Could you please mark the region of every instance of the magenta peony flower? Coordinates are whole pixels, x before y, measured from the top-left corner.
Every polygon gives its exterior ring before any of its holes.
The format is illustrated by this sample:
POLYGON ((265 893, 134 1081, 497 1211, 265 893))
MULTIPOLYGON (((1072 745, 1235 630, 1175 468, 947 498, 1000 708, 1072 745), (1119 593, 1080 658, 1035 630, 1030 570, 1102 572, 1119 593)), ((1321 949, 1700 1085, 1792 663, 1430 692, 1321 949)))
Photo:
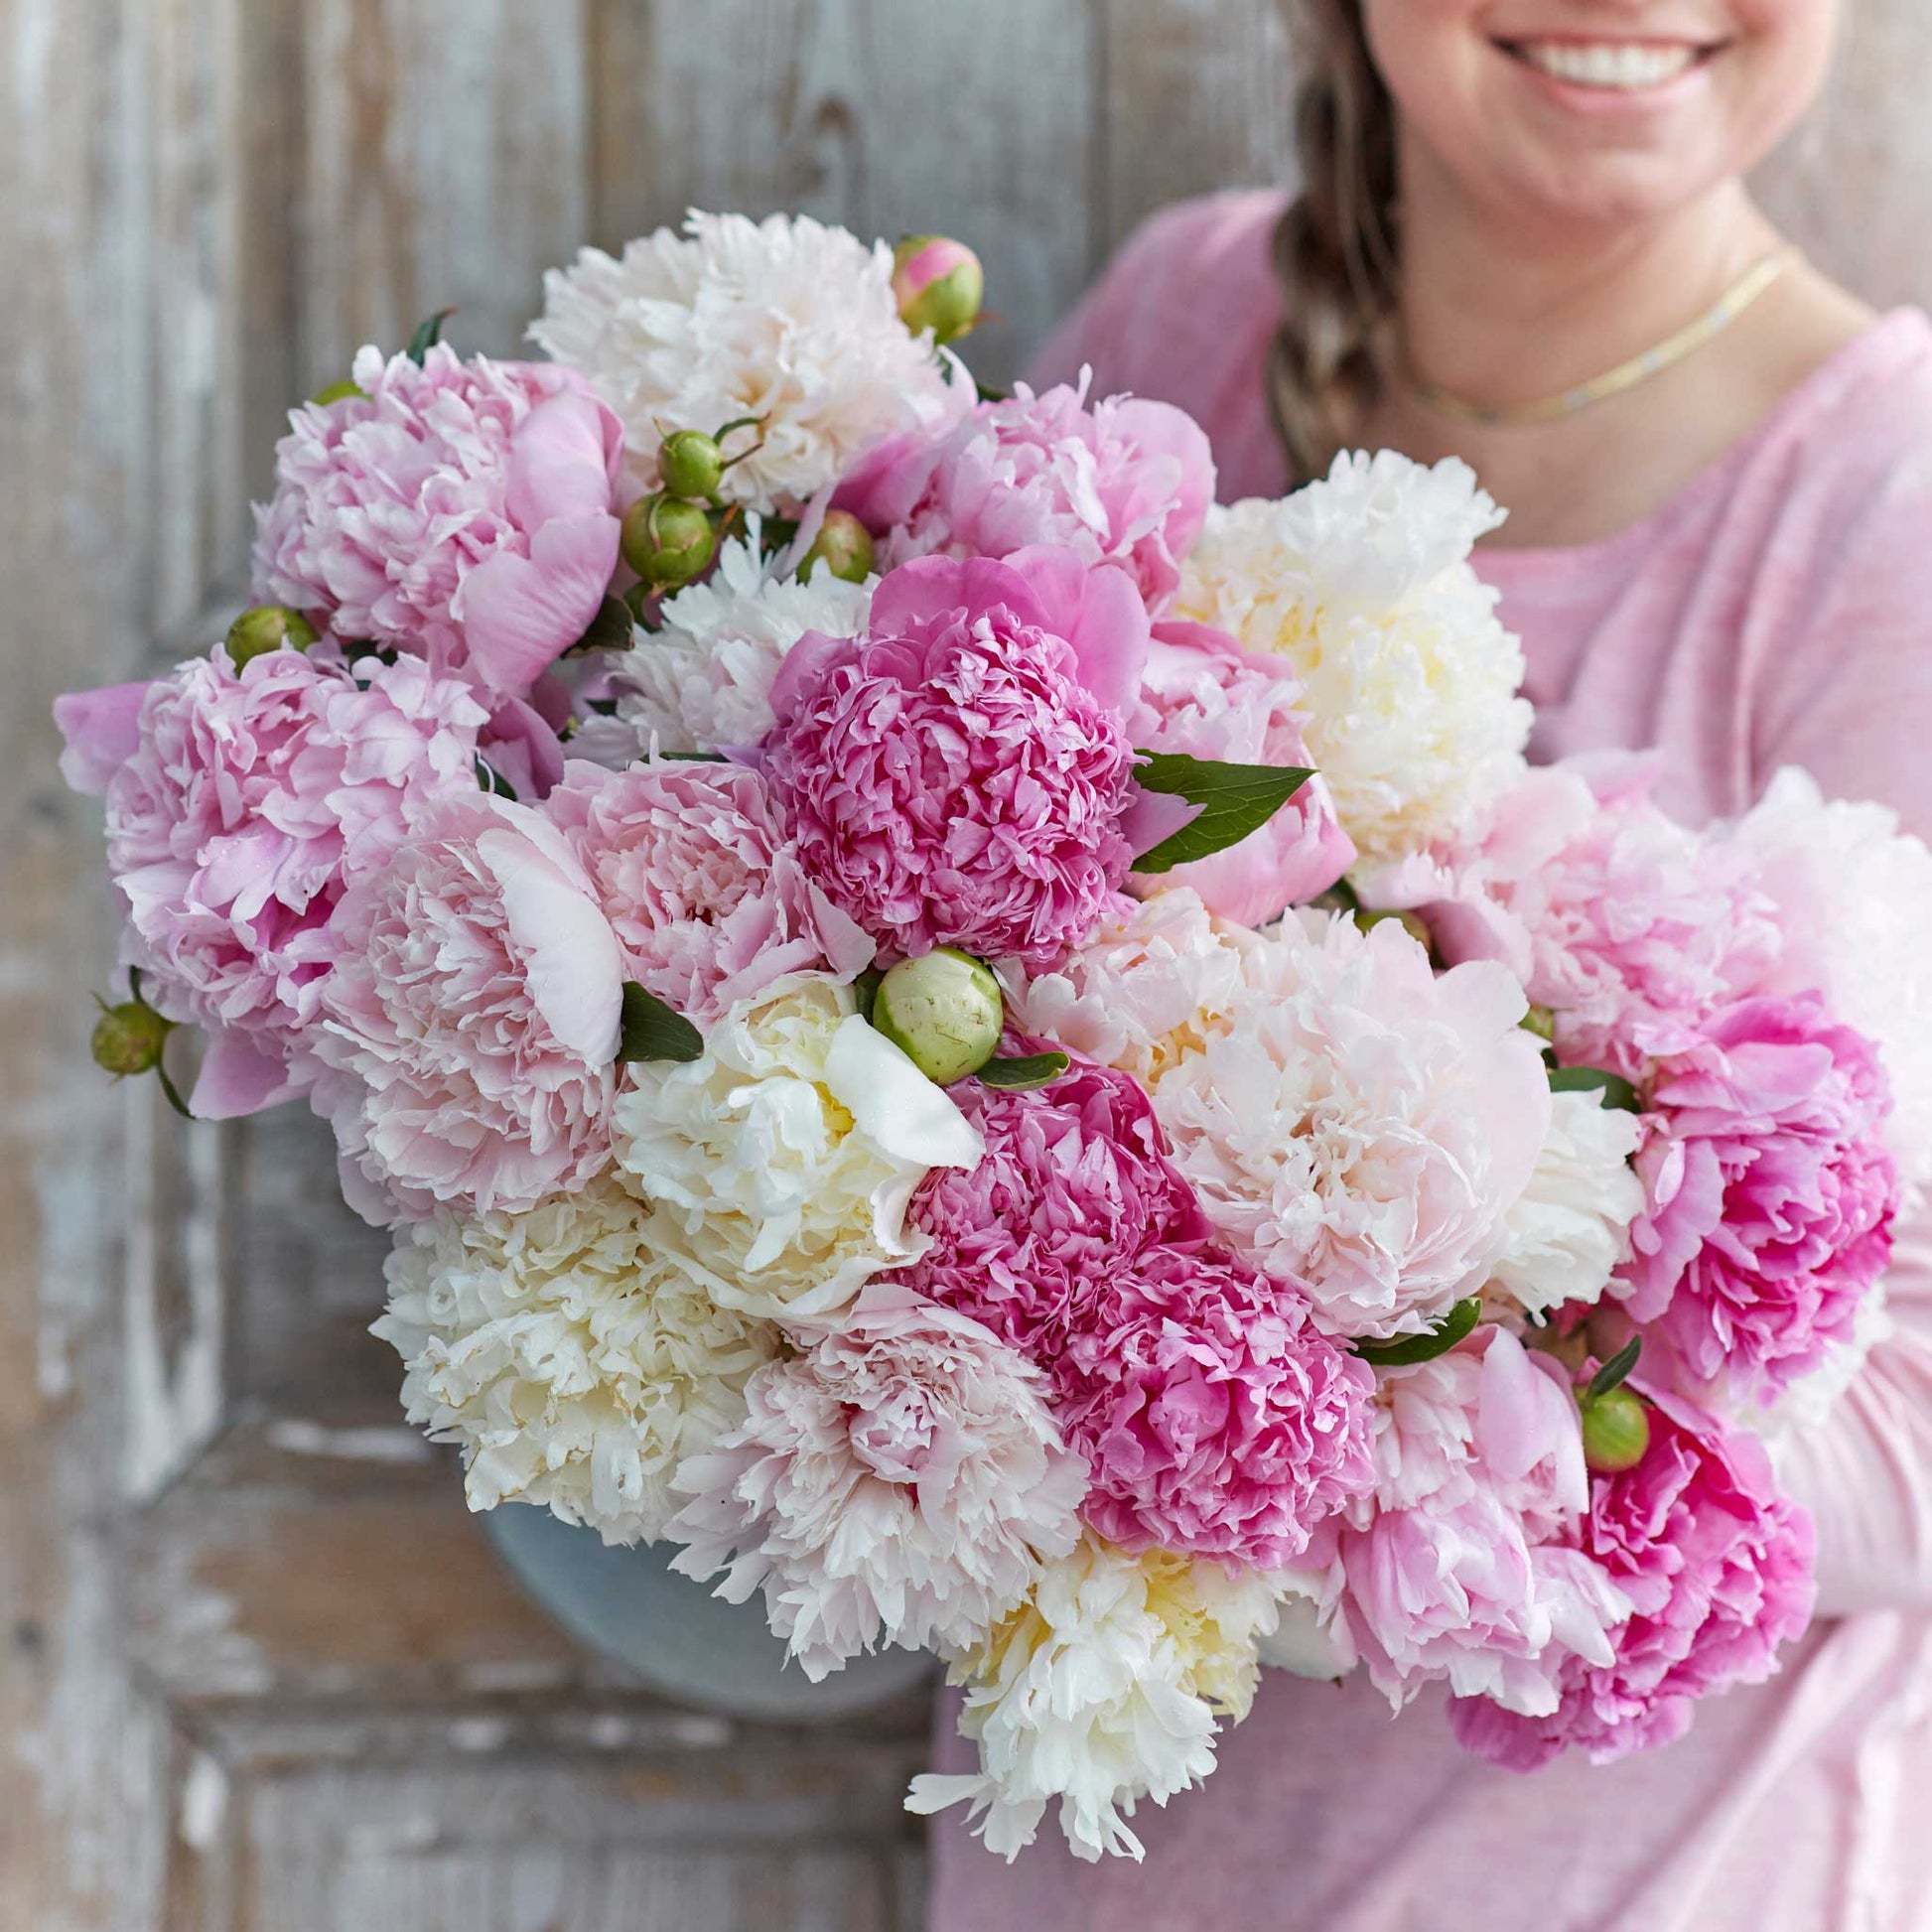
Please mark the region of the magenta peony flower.
POLYGON ((383 864, 437 800, 451 791, 476 795, 475 754, 483 714, 463 685, 412 659, 347 668, 291 650, 268 651, 236 671, 219 648, 147 685, 64 698, 57 706, 73 775, 104 787, 109 864, 128 915, 127 961, 152 974, 151 994, 170 1017, 200 1025, 219 1041, 240 1035, 207 1064, 195 1095, 196 1110, 213 1117, 248 1111, 289 1091, 272 1073, 298 1043, 342 948, 331 920, 348 875, 383 864))
POLYGON ((362 395, 297 409, 277 450, 276 491, 256 512, 254 582, 257 598, 298 608, 345 639, 369 639, 426 656, 495 695, 519 695, 586 630, 597 615, 619 559, 617 487, 621 456, 621 426, 579 375, 556 365, 458 359, 448 345, 437 345, 422 364, 364 346, 352 364, 362 395))
POLYGON ((1153 1247, 1115 1266, 1112 1285, 1051 1370, 1056 1418, 1091 1465, 1091 1486, 1082 1510, 1095 1531, 1132 1551, 1163 1547, 1272 1569, 1303 1555, 1318 1525, 1369 1487, 1375 1474, 1367 1420, 1374 1372, 1310 1326, 1308 1300, 1213 1247, 1153 1247))
MULTIPOLYGON (((965 1081, 949 1091, 985 1141, 985 1153, 975 1169, 933 1169, 912 1198, 907 1219, 932 1245, 897 1277, 923 1296, 966 1313, 1036 1363, 1057 1360, 1073 1331, 1089 1329, 1116 1274, 1153 1245, 1197 1246, 1212 1232, 1190 1188, 1173 1167, 1145 1089, 1127 1075, 1076 1057, 1065 1074, 1037 1091, 1004 1091, 965 1081)), ((1004 1050, 1013 1055, 1048 1050, 1051 1043, 1010 1035, 1004 1050)))
POLYGON ((1060 386, 1037 395, 1022 383, 1011 400, 984 403, 939 439, 898 436, 862 461, 835 497, 880 537, 882 570, 927 554, 1003 558, 1035 544, 1071 549, 1086 565, 1123 564, 1150 605, 1167 601, 1179 584, 1179 564, 1198 538, 1214 495, 1215 472, 1208 439, 1188 415, 1165 403, 1117 396, 1088 407, 1084 380, 1079 388, 1060 386))
POLYGON ((1064 553, 1038 552, 1014 564, 926 559, 902 567, 879 586, 866 638, 804 637, 783 661, 771 697, 776 724, 764 747, 763 765, 806 867, 830 897, 888 950, 912 956, 947 943, 988 958, 1013 955, 1033 965, 1050 965, 1089 930, 1124 879, 1132 854, 1120 824, 1133 795, 1132 751, 1118 718, 1095 691, 1137 683, 1147 619, 1119 573, 1098 573, 1120 587, 1093 586, 1064 553))
POLYGON ((449 793, 422 819, 385 868, 357 876, 339 907, 335 935, 341 955, 309 1043, 321 1066, 313 1099, 336 1129, 345 1195, 371 1222, 423 1217, 442 1202, 475 1212, 526 1210, 547 1193, 581 1189, 609 1163, 608 1116, 616 1085, 622 957, 591 881, 564 839, 539 811, 474 790, 449 793))
POLYGON ((569 762, 544 807, 585 868, 623 953, 625 976, 703 1027, 791 972, 828 970, 848 980, 871 962, 873 942, 808 880, 793 848, 785 842, 759 774, 740 765, 671 761, 635 765, 617 773, 581 760, 569 762))
POLYGON ((1650 1084, 1651 1132, 1636 1162, 1649 1199, 1631 1230, 1632 1258, 1623 1268, 1631 1316, 1654 1327, 1696 1378, 1768 1403, 1851 1335, 1860 1303, 1881 1274, 1889 1257, 1899 1183, 1882 1136, 1890 1095, 1874 1045, 1861 1035, 1832 1023, 1815 995, 1744 1000, 1716 1015, 1693 1043, 1659 1061, 1650 1084))
POLYGON ((1452 1726, 1463 1746, 1492 1761, 1519 1770, 1534 1770, 1570 1746, 1583 1747, 1598 1763, 1672 1740, 1688 1729, 1698 1698, 1770 1676, 1779 1644, 1803 1631, 1813 1605, 1813 1525, 1806 1510, 1778 1492, 1762 1445, 1668 1395, 1652 1392, 1651 1442, 1643 1460, 1626 1473, 1594 1476, 1588 1515, 1570 1542, 1600 1565, 1635 1609, 1613 1638, 1614 1661, 1604 1666, 1572 1657, 1564 1663, 1559 1709, 1544 1718, 1513 1714, 1484 1698, 1458 1700, 1449 1707, 1452 1726))
MULTIPOLYGON (((1283 671, 1284 660, 1253 657, 1226 633, 1202 624, 1169 622, 1155 626, 1134 730, 1137 748, 1222 761, 1307 767, 1311 762, 1303 736, 1304 716, 1297 708, 1302 687, 1283 671)), ((1314 897, 1334 885, 1356 861, 1356 849, 1340 825, 1325 783, 1317 773, 1262 828, 1221 853, 1131 882, 1145 896, 1176 887, 1192 887, 1212 914, 1248 925, 1267 925, 1289 906, 1314 897)))

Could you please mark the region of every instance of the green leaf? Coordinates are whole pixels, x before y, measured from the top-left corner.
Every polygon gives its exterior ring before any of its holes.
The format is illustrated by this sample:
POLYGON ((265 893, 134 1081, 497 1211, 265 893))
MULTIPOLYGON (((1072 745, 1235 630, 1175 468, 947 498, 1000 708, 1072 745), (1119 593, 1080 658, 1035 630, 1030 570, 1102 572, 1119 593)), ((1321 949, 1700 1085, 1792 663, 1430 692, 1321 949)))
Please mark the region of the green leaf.
POLYGON ((625 983, 621 995, 621 1032, 618 1057, 620 1063, 643 1060, 693 1061, 702 1056, 704 1043, 700 1030, 637 984, 625 983))
MULTIPOLYGON (((976 380, 974 384, 978 399, 983 404, 997 404, 1011 400, 1011 392, 976 380)), ((952 379, 948 372, 948 381, 952 379)))
POLYGON ((458 311, 453 307, 446 307, 423 321, 412 335, 407 350, 408 356, 420 366, 424 365, 430 348, 440 343, 445 322, 458 311))
POLYGON ((569 647, 566 654, 596 650, 626 650, 633 647, 634 618, 628 606, 619 598, 606 596, 584 634, 569 647))
POLYGON ((308 399, 315 405, 326 406, 352 397, 365 398, 366 394, 352 378, 344 378, 322 388, 308 399))
POLYGON ((659 751, 656 756, 659 761, 720 762, 731 762, 724 755, 718 753, 671 751, 659 751))
POLYGON ((1066 1052, 1054 1050, 1032 1055, 994 1058, 981 1067, 976 1076, 982 1083, 999 1090, 1014 1091, 1031 1090, 1045 1086, 1065 1072, 1070 1062, 1066 1052))
POLYGON ((485 792, 515 801, 517 795, 512 785, 480 754, 474 754, 473 759, 475 771, 480 787, 485 792))
POLYGON ((1353 1344, 1353 1353, 1373 1366, 1384 1367, 1413 1365, 1431 1360, 1449 1351, 1469 1333, 1477 1323, 1481 1311, 1479 1299, 1471 1298, 1457 1303, 1436 1326, 1421 1335, 1407 1335, 1384 1341, 1359 1340, 1353 1344))
POLYGON ((876 966, 869 966, 857 975, 853 983, 858 1013, 870 1023, 877 994, 885 976, 884 971, 876 966))
POLYGON ((1588 1067, 1553 1068, 1548 1075, 1551 1092, 1597 1091, 1604 1107, 1641 1114, 1645 1111, 1643 1097, 1633 1083, 1612 1071, 1588 1067))
POLYGON ((1135 872, 1164 873, 1176 865, 1202 859, 1237 844, 1272 818, 1313 773, 1311 768, 1248 764, 1200 759, 1179 754, 1144 754, 1134 775, 1147 790, 1182 797, 1203 807, 1189 823, 1133 862, 1135 872))
POLYGON ((1636 1366, 1642 1350, 1642 1336, 1634 1335, 1621 1349, 1600 1367, 1588 1385, 1587 1399, 1601 1398, 1620 1385, 1636 1366))

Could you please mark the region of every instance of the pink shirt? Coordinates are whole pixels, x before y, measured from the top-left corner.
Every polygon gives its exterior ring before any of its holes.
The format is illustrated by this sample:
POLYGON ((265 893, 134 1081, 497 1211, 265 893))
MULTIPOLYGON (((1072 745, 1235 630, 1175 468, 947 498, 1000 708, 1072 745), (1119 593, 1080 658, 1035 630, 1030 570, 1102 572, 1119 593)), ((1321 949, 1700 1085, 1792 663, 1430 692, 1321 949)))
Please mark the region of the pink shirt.
MULTIPOLYGON (((1825 1428, 1794 1446, 1784 1471, 1820 1521, 1822 1617, 1769 1684, 1707 1701, 1685 1740, 1604 1768, 1570 1758, 1527 1778, 1469 1760, 1450 1740, 1438 1698, 1427 1695, 1398 1721, 1363 1680, 1337 1688, 1268 1673, 1251 1719, 1222 1737, 1219 1769, 1202 1789, 1135 1817, 1147 1863, 1078 1865, 1051 1825, 1012 1868, 966 1838, 956 1815, 936 1823, 933 1932, 1041 1925, 1063 1932, 1324 1927, 1335 1932, 1898 1932, 1932 1927, 1932 1227, 1923 1221, 1903 1234, 1887 1288, 1898 1325, 1825 1428)), ((1665 802, 1694 821, 1743 809, 1779 764, 1806 765, 1829 793, 1885 800, 1923 837, 1932 829, 1932 323, 1906 310, 1880 320, 1789 396, 1767 422, 1641 524, 1579 548, 1478 553, 1526 651, 1542 756, 1600 746, 1662 747, 1671 772, 1665 802)), ((1264 407, 1263 364, 1280 306, 1267 255, 1280 196, 1240 192, 1171 208, 1143 227, 1036 362, 1035 381, 1065 380, 1091 361, 1097 394, 1129 389, 1187 407, 1215 440, 1223 497, 1279 493, 1287 479, 1264 407)))

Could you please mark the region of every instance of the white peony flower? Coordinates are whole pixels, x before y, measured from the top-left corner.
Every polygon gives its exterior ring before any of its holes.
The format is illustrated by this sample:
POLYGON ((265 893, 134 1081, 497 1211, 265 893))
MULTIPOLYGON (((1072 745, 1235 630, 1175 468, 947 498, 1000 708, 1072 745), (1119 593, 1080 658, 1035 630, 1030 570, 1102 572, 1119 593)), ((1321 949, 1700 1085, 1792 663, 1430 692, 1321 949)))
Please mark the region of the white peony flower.
POLYGON ((613 1110, 613 1145, 618 1164, 679 1231, 672 1255, 719 1303, 757 1314, 811 1318, 844 1309, 871 1275, 920 1252, 903 1219, 910 1196, 931 1166, 975 1167, 984 1144, 950 1098, 857 1014, 853 989, 821 975, 797 974, 733 1007, 711 1030, 703 1056, 691 1062, 633 1062, 613 1110))
POLYGON ((1507 1212, 1528 1184, 1549 1127, 1551 1097, 1535 1039, 1518 1025, 1527 1007, 1520 987, 1500 965, 1475 961, 1436 976, 1425 948, 1392 919, 1361 930, 1350 916, 1302 913, 1244 949, 1244 985, 1233 1012, 1157 1078, 1150 1091, 1180 1166, 1227 1243, 1261 1269, 1307 1286, 1316 1324, 1331 1335, 1380 1337, 1423 1331, 1483 1283, 1508 1244, 1507 1212))
POLYGON ((633 649, 606 654, 597 666, 609 674, 608 698, 617 710, 581 716, 570 742, 570 752, 616 769, 648 755, 653 739, 662 753, 691 752, 757 745, 772 730, 769 692, 783 657, 808 630, 839 637, 861 635, 867 627, 875 579, 859 586, 834 577, 823 563, 806 584, 762 561, 756 518, 749 538, 726 541, 712 576, 679 592, 662 606, 659 629, 637 633, 633 649))
POLYGON ((1893 1111, 1884 1132, 1906 1187, 1916 1190, 1932 1178, 1932 854, 1920 840, 1900 832, 1895 812, 1876 804, 1825 800, 1815 779, 1795 766, 1777 772, 1760 801, 1730 835, 1754 860, 1762 887, 1774 902, 1784 942, 1781 956, 1757 991, 1785 994, 1819 990, 1834 1018, 1876 1042, 1893 1092, 1893 1111))
POLYGON ((1219 1718, 1245 1718, 1257 1684, 1257 1638, 1276 1621, 1276 1591, 1255 1572, 1232 1578, 1221 1564, 1155 1550, 1137 1558, 1088 1534, 1070 1555, 1043 1568, 1029 1601, 999 1625, 984 1644, 952 1660, 950 1677, 967 1688, 960 1732, 981 1746, 978 1774, 923 1774, 913 1779, 906 1808, 922 1815, 967 1802, 987 1847, 1011 1860, 1033 1840, 1048 1803, 1058 1799, 1060 1826, 1075 1857, 1093 1863, 1106 1853, 1141 1859, 1144 1849, 1125 1821, 1143 1795, 1160 1804, 1209 1775, 1219 1718))
POLYGON ((1202 538, 1186 562, 1175 615, 1233 631, 1250 650, 1286 655, 1303 683, 1307 744, 1365 866, 1380 865, 1469 832, 1486 802, 1520 767, 1531 721, 1531 707, 1517 695, 1525 670, 1520 646, 1495 617, 1496 594, 1481 583, 1468 562, 1470 547, 1502 518, 1465 465, 1452 458, 1431 469, 1387 451, 1338 455, 1329 476, 1279 501, 1251 499, 1211 511, 1202 538))
POLYGON ((749 1414, 736 1430, 678 1471, 677 1488, 691 1499, 667 1532, 687 1545, 672 1567, 699 1580, 726 1573, 718 1594, 737 1603, 762 1587, 771 1627, 814 1681, 882 1641, 911 1649, 976 1645, 1026 1596, 1043 1558, 1064 1558, 1077 1540, 1086 1464, 1063 1446, 1032 1366, 978 1323, 896 1285, 874 1283, 838 1328, 816 1335, 804 1351, 758 1370, 745 1390, 749 1414))
POLYGON ((892 287, 893 250, 804 216, 773 215, 762 221, 692 211, 680 233, 667 227, 626 244, 621 259, 585 247, 572 267, 545 274, 545 309, 528 334, 550 356, 586 375, 623 423, 630 476, 640 489, 655 489, 661 438, 684 428, 713 433, 744 417, 761 418, 761 431, 739 430, 726 445, 733 457, 757 439, 759 446, 725 473, 721 494, 758 509, 804 505, 886 438, 904 431, 936 432, 957 420, 972 404, 970 379, 900 321, 892 287))
POLYGON ((1505 1217, 1509 1244, 1492 1272, 1491 1281, 1527 1313, 1539 1313, 1565 1303, 1594 1303, 1609 1284, 1614 1268, 1629 1255, 1628 1228, 1645 1207, 1645 1189, 1630 1163, 1643 1133, 1638 1115, 1602 1105, 1594 1092, 1554 1092, 1550 1126, 1529 1184, 1505 1217))
POLYGON ((1192 888, 1174 888, 1138 902, 1125 900, 1058 969, 1030 979, 1015 963, 1002 964, 1016 1021, 1027 1033, 1045 1037, 1149 1084, 1185 1051, 1198 1048, 1214 1025, 1235 1006, 1240 992, 1242 951, 1252 936, 1211 916, 1192 888))
POLYGON ((403 1231, 384 1267, 391 1300, 371 1331, 396 1347, 406 1364, 403 1398, 410 1421, 462 1448, 470 1506, 481 1511, 511 1499, 548 1507, 566 1522, 593 1525, 612 1545, 650 1541, 677 1505, 668 1487, 677 1464, 744 1420, 746 1380, 777 1351, 777 1328, 717 1306, 654 1246, 651 1213, 610 1179, 597 1179, 578 1193, 548 1197, 526 1212, 463 1215, 445 1209, 403 1231))

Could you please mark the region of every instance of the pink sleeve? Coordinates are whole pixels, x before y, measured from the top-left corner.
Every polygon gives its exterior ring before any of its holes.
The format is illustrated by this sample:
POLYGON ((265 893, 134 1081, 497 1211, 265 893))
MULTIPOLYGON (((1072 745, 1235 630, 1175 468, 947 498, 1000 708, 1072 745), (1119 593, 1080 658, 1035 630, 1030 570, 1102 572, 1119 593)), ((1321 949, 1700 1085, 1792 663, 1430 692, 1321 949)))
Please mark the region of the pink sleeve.
MULTIPOLYGON (((1825 531, 1813 555, 1820 565, 1796 600, 1777 665, 1768 666, 1752 762, 1760 783, 1786 763, 1808 768, 1828 795, 1876 800, 1896 808, 1907 831, 1932 838, 1932 455, 1890 467, 1847 502, 1841 527, 1825 531)), ((1821 1429, 1802 1432, 1779 1452, 1787 1480, 1818 1516, 1821 1614, 1932 1605, 1932 1212, 1901 1226, 1886 1289, 1894 1332, 1875 1346, 1864 1369, 1821 1429)))

